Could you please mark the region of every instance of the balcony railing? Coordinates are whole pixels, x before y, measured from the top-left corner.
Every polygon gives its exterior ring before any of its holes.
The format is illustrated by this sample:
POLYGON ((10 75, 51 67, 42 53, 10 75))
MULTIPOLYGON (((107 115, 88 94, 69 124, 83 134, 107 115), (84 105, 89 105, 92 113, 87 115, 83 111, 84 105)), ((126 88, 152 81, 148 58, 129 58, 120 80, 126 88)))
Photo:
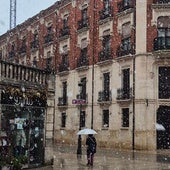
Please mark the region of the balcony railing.
POLYGON ((83 20, 78 21, 78 30, 89 26, 89 19, 87 18, 85 19, 81 19, 83 20))
POLYGON ((155 52, 157 50, 170 50, 170 36, 166 37, 156 37, 154 40, 154 48, 155 52))
POLYGON ((47 44, 53 41, 53 33, 51 33, 47 34, 44 38, 44 43, 47 44))
POLYGON ((98 92, 98 102, 108 102, 112 101, 112 95, 111 91, 108 91, 105 90, 98 92))
POLYGON ((99 62, 100 62, 112 59, 112 49, 108 49, 110 50, 103 50, 99 52, 99 60, 98 58, 99 62))
POLYGON ((88 66, 89 64, 88 56, 87 55, 84 55, 80 56, 80 57, 77 62, 77 67, 79 67, 88 66))
POLYGON ((125 46, 121 45, 119 46, 117 50, 117 57, 119 57, 127 55, 134 54, 135 53, 134 46, 132 43, 131 43, 124 45, 125 46))
POLYGON ((88 94, 80 93, 81 94, 77 94, 76 99, 81 99, 86 100, 86 104, 88 100, 88 94))
POLYGON ((170 0, 153 0, 153 3, 156 4, 163 4, 170 3, 170 0))
POLYGON ((31 49, 37 49, 39 45, 39 41, 38 40, 34 40, 33 43, 32 41, 30 45, 31 49))
POLYGON ((5 80, 9 80, 9 79, 13 81, 13 82, 20 81, 25 82, 23 83, 29 82, 31 83, 28 83, 33 85, 34 83, 39 84, 46 85, 47 81, 47 72, 46 74, 45 70, 41 70, 36 68, 30 67, 25 66, 16 64, 13 63, 0 60, 1 73, 4 73, 1 76, 2 79, 5 80))
POLYGON ((69 71, 69 64, 68 63, 64 63, 64 62, 60 64, 59 67, 59 72, 68 71, 69 71))
POLYGON ((114 16, 113 15, 113 10, 111 6, 109 8, 101 10, 100 12, 99 10, 100 20, 102 20, 106 18, 114 16))
POLYGON ((67 101, 67 97, 59 97, 58 100, 58 106, 66 106, 68 104, 67 101))
POLYGON ((67 36, 65 35, 70 35, 70 30, 68 26, 63 28, 60 30, 60 37, 67 36))
POLYGON ((123 1, 125 0, 120 1, 122 2, 118 2, 117 7, 118 5, 118 12, 123 12, 125 10, 132 8, 134 8, 134 0, 129 0, 125 2, 123 1))
POLYGON ((128 100, 132 98, 132 88, 127 89, 119 88, 121 89, 117 89, 117 100, 128 100))

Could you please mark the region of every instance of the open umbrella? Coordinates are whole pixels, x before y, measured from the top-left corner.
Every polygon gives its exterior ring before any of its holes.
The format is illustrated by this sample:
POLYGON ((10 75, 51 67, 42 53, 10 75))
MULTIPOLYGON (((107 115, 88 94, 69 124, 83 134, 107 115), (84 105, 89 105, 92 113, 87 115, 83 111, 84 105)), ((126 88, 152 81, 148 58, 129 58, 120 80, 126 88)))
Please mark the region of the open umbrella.
POLYGON ((156 123, 156 130, 165 131, 165 129, 163 125, 161 124, 156 123))
POLYGON ((93 134, 97 134, 97 132, 96 131, 92 129, 87 128, 85 129, 81 130, 76 134, 79 135, 84 135, 93 134))

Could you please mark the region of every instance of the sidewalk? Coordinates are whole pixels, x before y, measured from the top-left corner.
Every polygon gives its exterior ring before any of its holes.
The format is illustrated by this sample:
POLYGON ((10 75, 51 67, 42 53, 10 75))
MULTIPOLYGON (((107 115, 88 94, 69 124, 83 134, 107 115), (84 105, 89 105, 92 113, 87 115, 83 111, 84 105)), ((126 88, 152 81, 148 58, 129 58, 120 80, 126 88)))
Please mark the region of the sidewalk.
POLYGON ((87 163, 86 158, 86 152, 85 148, 82 148, 82 153, 81 157, 77 157, 76 150, 77 152, 77 150, 76 146, 57 146, 54 148, 50 148, 52 153, 53 151, 54 159, 54 165, 35 169, 36 170, 90 170, 88 169, 97 170, 170 170, 170 150, 154 152, 150 152, 138 151, 133 152, 128 150, 103 149, 98 149, 96 155, 95 153, 94 166, 92 167, 87 167, 86 164, 87 163))

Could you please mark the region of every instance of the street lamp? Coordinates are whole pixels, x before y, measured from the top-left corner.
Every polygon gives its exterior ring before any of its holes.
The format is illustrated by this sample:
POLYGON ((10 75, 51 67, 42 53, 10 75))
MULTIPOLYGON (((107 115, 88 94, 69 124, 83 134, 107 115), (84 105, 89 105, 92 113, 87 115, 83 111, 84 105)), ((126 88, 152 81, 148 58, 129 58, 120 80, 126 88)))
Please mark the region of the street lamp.
MULTIPOLYGON (((78 137, 78 142, 77 155, 81 155, 82 153, 82 149, 81 145, 82 141, 81 136, 80 134, 78 137)), ((81 130, 81 112, 82 108, 82 104, 80 101, 80 109, 79 122, 79 130, 81 130)), ((78 85, 80 88, 80 100, 81 98, 81 92, 83 84, 82 83, 78 83, 78 85)))

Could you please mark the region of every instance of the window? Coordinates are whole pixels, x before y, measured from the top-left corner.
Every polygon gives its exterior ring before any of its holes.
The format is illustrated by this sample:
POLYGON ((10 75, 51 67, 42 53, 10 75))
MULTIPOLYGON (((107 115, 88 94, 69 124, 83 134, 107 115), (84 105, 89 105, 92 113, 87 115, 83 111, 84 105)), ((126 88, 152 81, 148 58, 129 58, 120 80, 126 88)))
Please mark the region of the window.
POLYGON ((63 87, 62 91, 63 95, 62 93, 63 97, 63 104, 66 104, 67 102, 67 81, 63 82, 62 83, 62 87, 63 87))
POLYGON ((37 68, 35 67, 37 67, 37 62, 36 55, 33 60, 33 67, 37 68))
POLYGON ((103 44, 103 49, 105 52, 109 52, 111 47, 110 39, 110 35, 106 35, 108 36, 104 36, 103 39, 102 46, 103 44))
POLYGON ((80 99, 82 99, 86 100, 86 77, 82 78, 81 79, 81 88, 80 95, 80 99))
POLYGON ((86 8, 82 10, 82 20, 85 21, 86 21, 87 17, 87 8, 86 8))
POLYGON ((131 51, 131 42, 130 37, 123 39, 122 42, 122 50, 128 53, 129 52, 131 51))
POLYGON ((123 0, 123 4, 124 6, 125 7, 130 5, 130 1, 132 0, 123 0))
POLYGON ((123 97, 122 95, 123 99, 129 99, 130 97, 130 70, 128 67, 127 69, 123 69, 122 72, 122 87, 123 95, 122 93, 123 97))
POLYGON ((52 63, 51 65, 52 61, 52 58, 50 57, 51 58, 47 58, 46 67, 46 68, 51 70, 52 68, 52 63))
POLYGON ((51 68, 52 66, 52 61, 51 52, 49 50, 47 53, 46 67, 48 69, 53 69, 51 68))
POLYGON ((104 128, 108 128, 109 126, 109 110, 103 110, 103 126, 104 128))
POLYGON ((129 127, 129 108, 123 108, 122 111, 122 127, 129 127))
POLYGON ((61 127, 64 128, 66 127, 66 113, 64 112, 62 113, 61 114, 61 127))
POLYGON ((80 120, 80 125, 81 127, 85 127, 85 111, 81 111, 80 120))
POLYGON ((107 10, 109 9, 110 5, 109 1, 111 0, 105 0, 103 1, 104 5, 104 9, 107 10))
POLYGON ((110 97, 110 73, 108 72, 103 74, 104 82, 103 80, 104 85, 103 83, 104 90, 103 92, 104 94, 104 99, 105 101, 109 101, 110 97))
POLYGON ((35 30, 34 35, 34 41, 38 40, 38 32, 39 31, 35 30))
POLYGON ((159 67, 159 99, 170 99, 170 67, 159 67))
POLYGON ((52 33, 52 26, 48 26, 50 27, 47 27, 47 31, 49 35, 50 34, 52 33))
POLYGON ((64 16, 63 23, 63 28, 67 28, 68 26, 68 15, 66 16, 64 16))
POLYGON ((169 27, 170 23, 170 18, 167 16, 162 16, 158 18, 157 23, 157 30, 158 28, 157 32, 158 36, 157 34, 156 45, 155 43, 156 48, 154 49, 161 49, 159 50, 166 49, 170 49, 170 25, 169 27))

